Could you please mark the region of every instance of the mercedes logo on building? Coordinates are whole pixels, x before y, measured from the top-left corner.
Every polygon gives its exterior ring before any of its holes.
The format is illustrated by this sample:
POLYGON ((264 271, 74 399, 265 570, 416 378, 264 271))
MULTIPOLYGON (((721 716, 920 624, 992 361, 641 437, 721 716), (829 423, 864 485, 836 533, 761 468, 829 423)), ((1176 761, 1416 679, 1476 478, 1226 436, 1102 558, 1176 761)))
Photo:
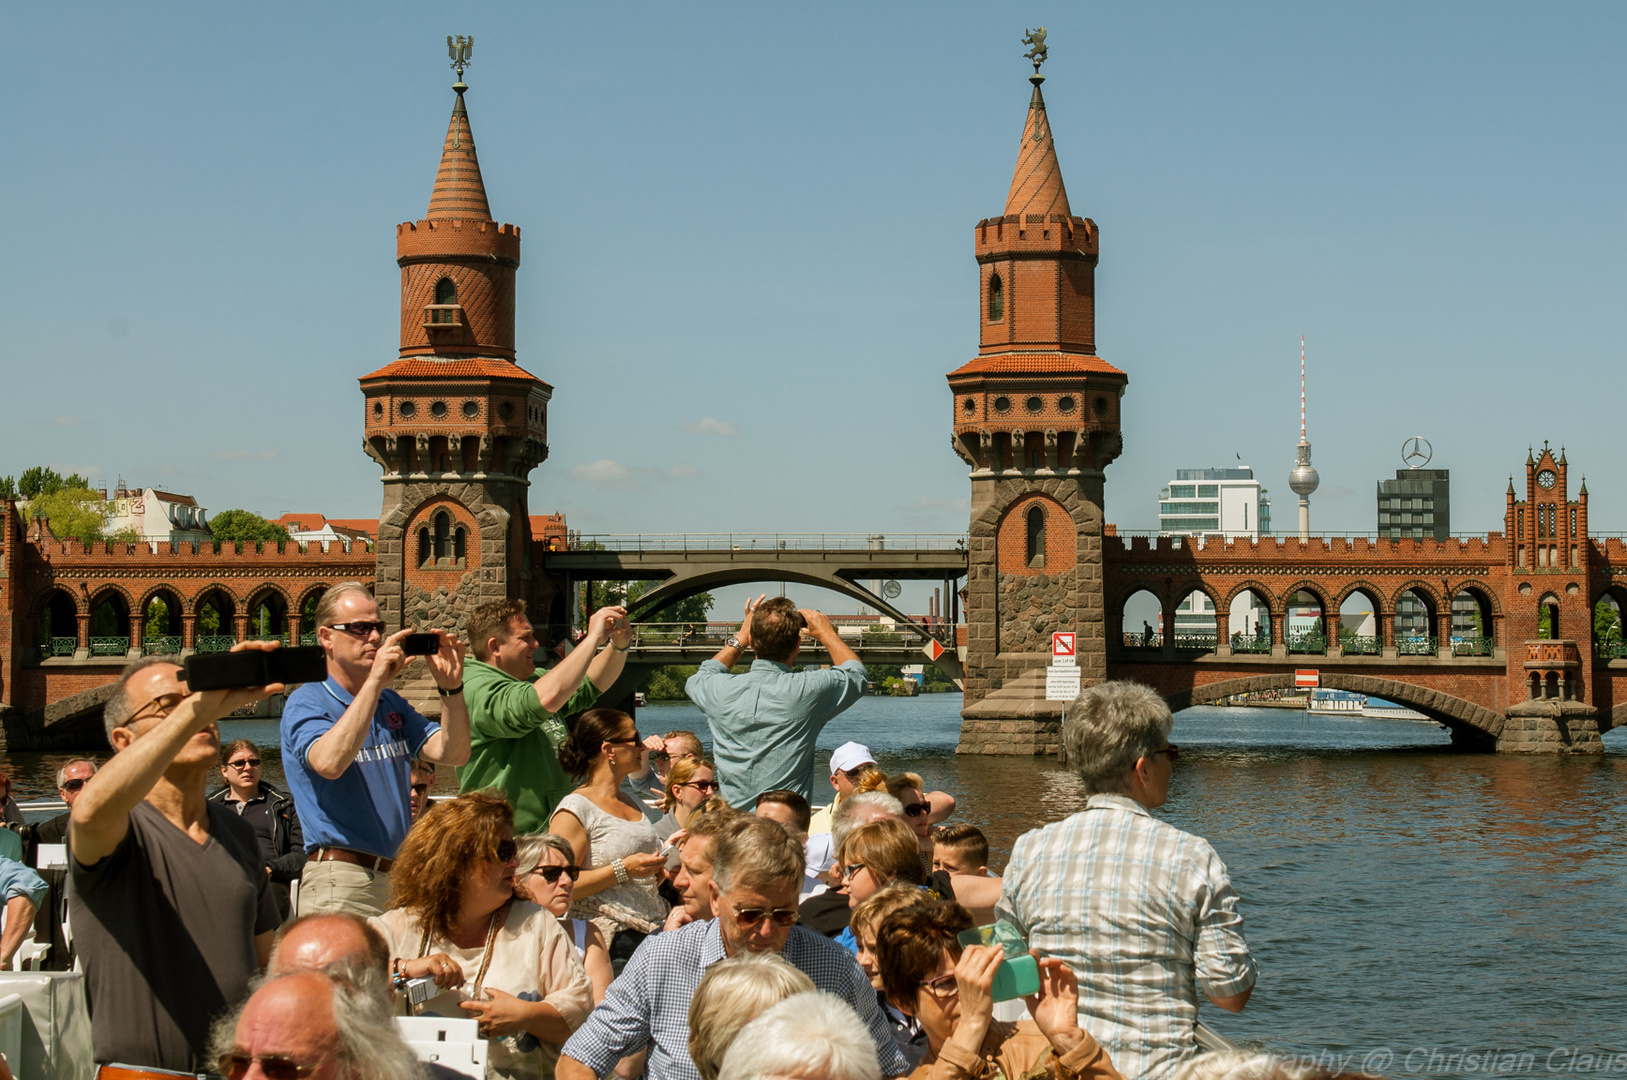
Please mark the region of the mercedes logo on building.
POLYGON ((1432 447, 1428 440, 1420 436, 1410 438, 1403 443, 1402 452, 1403 461, 1409 468, 1416 469, 1426 466, 1432 460, 1432 447))

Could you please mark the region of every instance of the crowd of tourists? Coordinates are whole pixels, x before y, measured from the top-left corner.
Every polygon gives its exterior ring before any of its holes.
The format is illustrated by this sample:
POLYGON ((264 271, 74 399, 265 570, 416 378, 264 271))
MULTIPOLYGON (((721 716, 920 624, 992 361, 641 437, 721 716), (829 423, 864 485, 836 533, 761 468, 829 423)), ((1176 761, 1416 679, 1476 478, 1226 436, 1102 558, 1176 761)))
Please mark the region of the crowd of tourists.
POLYGON ((909 771, 883 771, 865 746, 848 742, 831 754, 828 805, 815 811, 814 755, 821 730, 864 692, 866 670, 823 614, 764 597, 747 604, 741 629, 687 684, 710 725, 710 748, 691 731, 643 734, 629 714, 596 703, 623 670, 632 632, 622 608, 596 610, 576 646, 546 671, 533 665, 540 645, 520 602, 486 604, 468 617, 466 641, 442 630, 427 666, 440 696, 439 720, 428 719, 391 687, 410 660, 363 585, 330 588, 313 618, 329 677, 289 692, 280 728, 286 794, 262 781, 259 749, 242 740, 221 748, 216 721, 282 686, 189 692, 173 658, 144 658, 127 667, 105 709, 112 759, 65 791, 69 926, 88 989, 97 1063, 277 1080, 456 1075, 413 1054, 394 1018, 410 1014, 473 1019, 487 1046, 487 1075, 506 1079, 832 1080, 1299 1075, 1289 1063, 1196 1053, 1199 998, 1232 1012, 1245 1005, 1257 979, 1226 868, 1209 843, 1157 819, 1177 759, 1168 707, 1152 690, 1125 682, 1091 686, 1069 709, 1062 742, 1089 795, 1084 810, 1021 835, 998 877, 982 830, 956 818, 956 800, 909 771), (1034 986, 1019 1000, 997 992, 1018 954, 1033 956, 1034 986), (1012 951, 976 932, 999 919, 1027 944, 1012 951), (796 667, 804 637, 829 650, 830 667, 796 667), (436 767, 455 769, 459 795, 431 800, 436 767))

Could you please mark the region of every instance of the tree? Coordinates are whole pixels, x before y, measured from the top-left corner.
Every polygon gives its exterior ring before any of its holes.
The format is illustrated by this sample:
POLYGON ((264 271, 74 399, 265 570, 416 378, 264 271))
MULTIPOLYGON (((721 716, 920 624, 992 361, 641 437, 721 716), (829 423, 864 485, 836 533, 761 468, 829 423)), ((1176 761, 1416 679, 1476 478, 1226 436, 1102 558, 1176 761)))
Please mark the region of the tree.
POLYGON ((46 518, 53 533, 60 538, 74 538, 88 544, 105 538, 105 531, 111 512, 107 504, 98 494, 83 487, 75 488, 64 487, 48 494, 42 494, 30 500, 28 510, 29 516, 46 518))
MULTIPOLYGON (((702 592, 657 609, 641 621, 659 623, 706 623, 715 598, 708 592, 702 592)), ((595 608, 634 602, 658 583, 650 581, 601 581, 592 583, 592 595, 595 608)), ((586 624, 586 610, 579 613, 581 626, 586 624)))
POLYGON ((24 471, 17 482, 17 491, 23 498, 31 501, 39 496, 56 494, 64 490, 88 490, 90 486, 88 480, 76 473, 64 478, 49 466, 34 466, 24 471))
POLYGON ((273 523, 251 511, 240 509, 228 509, 213 515, 209 521, 210 529, 218 542, 255 543, 286 541, 291 539, 285 527, 273 523))
POLYGON ((1622 640, 1621 614, 1612 597, 1606 596, 1595 605, 1593 624, 1593 638, 1596 643, 1615 643, 1622 640))
POLYGON ((0 500, 16 499, 18 495, 15 479, 8 475, 0 478, 0 500))

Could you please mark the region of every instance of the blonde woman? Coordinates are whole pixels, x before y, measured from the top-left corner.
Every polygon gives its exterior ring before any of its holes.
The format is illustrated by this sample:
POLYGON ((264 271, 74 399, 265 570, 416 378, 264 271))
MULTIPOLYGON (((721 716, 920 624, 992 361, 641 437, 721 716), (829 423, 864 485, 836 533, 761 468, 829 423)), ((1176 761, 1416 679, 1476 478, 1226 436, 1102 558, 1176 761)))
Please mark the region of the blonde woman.
POLYGON ((702 1080, 715 1080, 725 1054, 742 1027, 773 1005, 798 993, 813 992, 817 989, 811 979, 776 953, 756 953, 747 951, 711 965, 695 991, 690 1004, 688 1046, 691 1058, 702 1080))
POLYGON ((687 827, 690 817, 718 793, 720 787, 715 778, 715 770, 712 763, 694 758, 685 758, 674 763, 669 772, 660 809, 664 815, 655 824, 656 834, 666 842, 676 833, 687 827))

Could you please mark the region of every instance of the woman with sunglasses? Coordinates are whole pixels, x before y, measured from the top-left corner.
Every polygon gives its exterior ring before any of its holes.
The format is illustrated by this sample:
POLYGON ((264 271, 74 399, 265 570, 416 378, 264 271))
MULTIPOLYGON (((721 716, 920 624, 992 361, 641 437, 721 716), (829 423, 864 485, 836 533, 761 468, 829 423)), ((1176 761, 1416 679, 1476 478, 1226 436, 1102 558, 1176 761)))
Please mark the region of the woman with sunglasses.
POLYGON ((477 1019, 480 1033, 490 1041, 486 1076, 507 1080, 539 1080, 552 1076, 561 1046, 593 1008, 592 985, 572 955, 571 941, 556 919, 537 904, 516 896, 517 846, 513 836, 513 811, 502 795, 480 791, 432 805, 411 828, 397 855, 389 910, 370 921, 386 939, 392 959, 392 975, 403 981, 430 976, 442 992, 418 1006, 419 1013, 477 1019))
POLYGON ((884 919, 876 931, 876 961, 885 995, 898 1010, 915 1018, 925 1032, 927 1049, 909 1080, 958 1080, 994 1076, 1080 1080, 1123 1080, 1104 1050, 1077 1022, 1078 984, 1072 970, 1060 959, 1040 959, 1040 993, 1026 1000, 1033 1022, 1009 1023, 994 1020, 993 980, 1005 954, 1000 946, 961 946, 957 936, 975 925, 972 916, 960 904, 936 902, 897 910, 884 919))
POLYGON ((924 792, 922 777, 909 771, 890 775, 886 782, 886 790, 903 805, 906 823, 915 832, 924 870, 930 874, 934 844, 931 836, 932 806, 924 792))
POLYGON ((636 803, 621 790, 624 780, 642 765, 643 744, 632 718, 614 709, 592 709, 578 716, 558 752, 565 771, 576 777, 580 786, 561 800, 551 819, 549 831, 569 841, 582 872, 575 885, 571 915, 592 919, 608 941, 613 971, 618 975, 641 941, 661 926, 669 909, 659 894, 660 876, 665 867, 663 840, 636 803))
MULTIPOLYGON (((984 922, 994 921, 993 908, 1001 896, 1002 879, 950 874, 942 870, 927 874, 920 864, 918 841, 915 831, 898 818, 887 818, 858 827, 848 834, 839 853, 837 869, 851 909, 857 909, 872 896, 893 883, 908 883, 923 890, 925 894, 937 899, 958 901, 984 922)), ((834 938, 857 955, 859 943, 850 925, 834 938)))
POLYGON ((691 816, 720 791, 716 778, 713 763, 693 758, 684 758, 673 763, 668 775, 663 802, 660 807, 664 815, 654 824, 657 835, 667 840, 686 827, 691 816))
POLYGON ((605 939, 596 925, 587 919, 568 918, 568 911, 581 870, 574 862, 574 853, 569 842, 553 833, 522 838, 518 843, 520 868, 515 879, 515 895, 530 900, 552 913, 570 938, 592 984, 594 1005, 602 1001, 613 976, 605 939))
POLYGON ((251 740, 237 739, 220 752, 223 787, 207 797, 235 812, 256 834, 263 863, 269 875, 280 916, 286 920, 290 910, 290 883, 299 878, 307 858, 300 826, 292 797, 262 779, 260 750, 251 740))

